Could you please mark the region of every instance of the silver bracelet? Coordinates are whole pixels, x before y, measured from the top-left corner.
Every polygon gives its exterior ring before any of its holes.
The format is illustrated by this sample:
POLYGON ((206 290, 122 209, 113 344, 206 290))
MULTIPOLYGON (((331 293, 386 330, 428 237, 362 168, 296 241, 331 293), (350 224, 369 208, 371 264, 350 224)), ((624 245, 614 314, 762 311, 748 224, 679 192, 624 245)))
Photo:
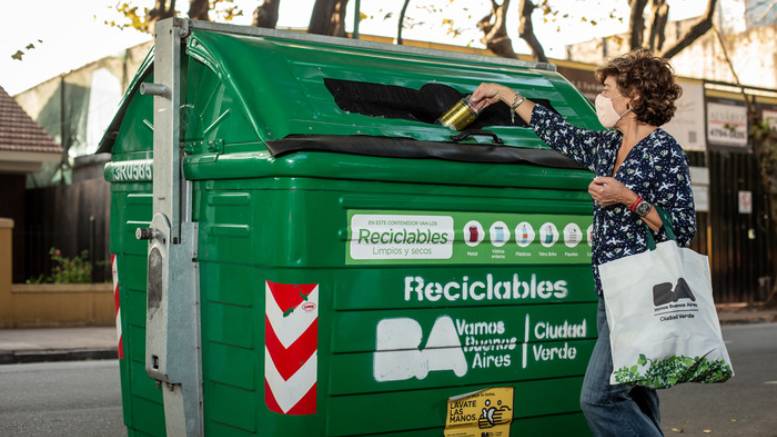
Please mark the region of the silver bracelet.
POLYGON ((525 102, 526 98, 515 92, 513 102, 511 106, 511 124, 515 126, 515 112, 520 105, 525 102))

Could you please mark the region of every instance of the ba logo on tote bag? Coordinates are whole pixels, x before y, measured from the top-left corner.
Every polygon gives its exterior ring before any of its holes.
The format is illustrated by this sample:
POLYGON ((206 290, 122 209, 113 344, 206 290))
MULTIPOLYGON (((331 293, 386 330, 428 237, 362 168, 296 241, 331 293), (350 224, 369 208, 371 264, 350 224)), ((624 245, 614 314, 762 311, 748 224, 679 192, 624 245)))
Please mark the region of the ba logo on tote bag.
POLYGON ((654 306, 658 307, 665 304, 677 302, 681 299, 687 298, 692 301, 696 300, 685 279, 681 277, 678 281, 676 288, 672 289, 672 284, 668 282, 659 284, 653 287, 653 292, 654 306))
POLYGON ((723 339, 713 299, 710 275, 707 257, 677 245, 669 217, 664 211, 657 209, 661 217, 670 240, 656 244, 648 229, 648 251, 602 264, 599 268, 609 329, 614 371, 610 379, 611 384, 627 383, 654 388, 667 388, 679 383, 690 382, 714 383, 726 381, 734 374, 723 339))

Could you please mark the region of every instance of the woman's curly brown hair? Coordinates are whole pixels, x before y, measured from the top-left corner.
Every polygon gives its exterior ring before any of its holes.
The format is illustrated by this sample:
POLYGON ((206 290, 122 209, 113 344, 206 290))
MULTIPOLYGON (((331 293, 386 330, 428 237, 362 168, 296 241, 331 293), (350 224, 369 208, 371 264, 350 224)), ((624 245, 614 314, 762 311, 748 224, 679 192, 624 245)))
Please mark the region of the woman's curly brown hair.
POLYGON ((681 95, 682 89, 675 83, 672 69, 667 60, 656 56, 646 49, 640 49, 614 59, 596 71, 597 78, 602 84, 607 77, 613 76, 621 94, 628 97, 640 96, 637 100, 632 99, 632 111, 638 120, 654 126, 660 126, 668 122, 673 116, 676 110, 675 100, 681 95))

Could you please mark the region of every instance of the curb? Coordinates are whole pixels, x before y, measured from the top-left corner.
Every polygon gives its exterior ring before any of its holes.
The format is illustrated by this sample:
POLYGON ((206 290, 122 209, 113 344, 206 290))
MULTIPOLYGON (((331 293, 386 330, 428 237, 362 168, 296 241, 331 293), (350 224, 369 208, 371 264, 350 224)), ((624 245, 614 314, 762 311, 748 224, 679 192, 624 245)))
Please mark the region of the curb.
POLYGON ((48 362, 74 361, 91 360, 98 360, 117 359, 117 352, 115 348, 108 348, 106 349, 80 349, 58 350, 37 350, 15 351, 0 351, 0 365, 5 364, 48 362))
POLYGON ((777 316, 772 316, 770 317, 766 317, 734 318, 727 320, 720 320, 720 325, 747 325, 751 324, 772 323, 777 322, 777 316))

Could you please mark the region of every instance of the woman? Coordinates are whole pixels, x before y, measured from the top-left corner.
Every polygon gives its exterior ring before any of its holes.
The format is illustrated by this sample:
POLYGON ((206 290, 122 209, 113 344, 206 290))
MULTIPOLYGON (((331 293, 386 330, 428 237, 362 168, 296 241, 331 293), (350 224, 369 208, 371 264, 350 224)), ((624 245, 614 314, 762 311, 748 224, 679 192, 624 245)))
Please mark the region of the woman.
POLYGON ((657 392, 640 386, 608 384, 613 369, 608 330, 597 266, 606 262, 645 251, 647 232, 653 232, 656 242, 667 240, 661 219, 655 207, 660 207, 669 214, 678 245, 687 246, 695 234, 695 214, 686 155, 675 139, 659 127, 670 120, 676 109, 674 102, 682 92, 674 81, 672 71, 666 60, 653 56, 643 49, 615 59, 596 72, 604 87, 595 102, 597 117, 608 130, 594 131, 575 127, 553 112, 524 98, 517 92, 501 85, 482 83, 471 96, 471 104, 478 110, 500 101, 511 107, 549 146, 591 170, 597 175, 587 188, 594 202, 593 269, 599 300, 597 320, 599 336, 587 367, 580 400, 582 409, 593 433, 598 436, 662 436, 657 392))

